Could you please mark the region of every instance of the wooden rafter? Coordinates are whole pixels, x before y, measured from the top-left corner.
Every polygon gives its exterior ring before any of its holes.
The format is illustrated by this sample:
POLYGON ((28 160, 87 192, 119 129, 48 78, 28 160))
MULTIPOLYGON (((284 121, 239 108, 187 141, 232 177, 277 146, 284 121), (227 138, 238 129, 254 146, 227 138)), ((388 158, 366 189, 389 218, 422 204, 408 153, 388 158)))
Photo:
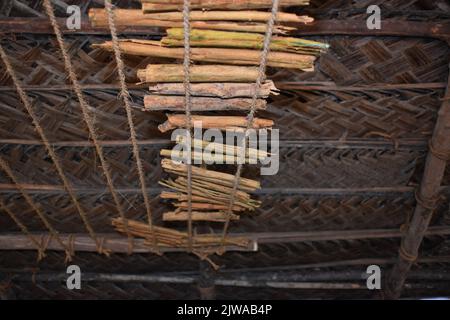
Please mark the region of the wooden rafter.
POLYGON ((431 140, 424 171, 420 186, 416 193, 417 204, 411 219, 406 223, 407 229, 402 239, 402 243, 400 247, 398 260, 392 270, 387 283, 386 298, 398 298, 400 295, 409 271, 419 254, 419 248, 426 233, 440 196, 440 189, 447 163, 450 159, 450 77, 449 81, 442 105, 439 111, 436 125, 431 140))
MULTIPOLYGON (((289 232, 242 233, 229 234, 229 237, 237 236, 252 239, 251 245, 247 248, 235 247, 228 247, 226 251, 255 251, 257 244, 286 243, 310 241, 333 241, 340 240, 373 239, 400 238, 403 234, 397 229, 377 229, 365 230, 331 231, 289 232)), ((0 235, 0 250, 35 250, 35 247, 28 237, 22 234, 12 233, 4 233, 0 235)), ((129 244, 127 239, 115 234, 98 234, 99 237, 105 239, 103 243, 103 247, 117 253, 126 253, 129 249, 129 244)), ((72 234, 72 241, 74 250, 78 252, 96 252, 96 243, 86 234, 72 234)), ((423 235, 430 236, 441 236, 450 235, 450 227, 431 227, 423 235)), ((144 240, 135 239, 135 244, 133 250, 134 253, 142 253, 151 252, 151 248, 147 247, 143 245, 144 240)), ((60 251, 64 249, 54 240, 50 240, 46 249, 60 251)), ((175 252, 180 251, 185 252, 185 249, 171 248, 160 248, 164 252, 175 252)), ((70 234, 60 234, 61 239, 65 242, 69 240, 70 234)), ((47 237, 47 234, 40 234, 32 233, 36 238, 47 237)))

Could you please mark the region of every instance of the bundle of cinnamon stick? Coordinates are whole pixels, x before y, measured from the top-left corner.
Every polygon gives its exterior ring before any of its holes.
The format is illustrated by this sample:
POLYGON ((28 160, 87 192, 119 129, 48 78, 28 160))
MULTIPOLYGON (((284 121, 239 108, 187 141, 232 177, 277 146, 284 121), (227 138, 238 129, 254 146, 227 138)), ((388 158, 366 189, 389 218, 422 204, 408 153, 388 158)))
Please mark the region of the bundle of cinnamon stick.
MULTIPOLYGON (((271 14, 267 9, 271 7, 273 1, 267 0, 196 0, 191 3, 189 19, 191 23, 190 37, 191 57, 193 61, 209 62, 240 65, 259 65, 260 51, 263 47, 264 35, 271 14)), ((184 36, 182 7, 184 0, 141 0, 143 10, 115 9, 115 20, 117 26, 148 26, 166 28, 167 35, 158 41, 131 39, 124 40, 120 44, 121 49, 124 53, 132 55, 164 57, 179 59, 183 57, 184 36)), ((277 36, 273 37, 267 66, 298 69, 306 71, 313 71, 315 58, 328 48, 327 44, 314 41, 282 36, 297 29, 294 25, 310 24, 315 20, 308 16, 299 16, 293 13, 278 12, 273 32, 277 36)), ((90 22, 95 26, 108 27, 108 18, 106 10, 94 8, 89 11, 90 22)), ((292 6, 304 6, 309 4, 309 0, 285 0, 280 3, 281 8, 292 6)), ((112 44, 109 40, 95 46, 112 52, 112 44)))
MULTIPOLYGON (((189 67, 191 117, 189 124, 186 114, 185 79, 185 71, 180 62, 184 57, 183 0, 141 0, 142 10, 114 9, 116 27, 142 26, 163 28, 167 33, 160 40, 128 39, 119 40, 119 48, 123 54, 147 57, 174 58, 173 64, 152 64, 136 71, 140 83, 149 83, 149 94, 144 97, 143 111, 155 111, 184 112, 177 114, 167 114, 167 121, 157 126, 162 133, 200 123, 202 128, 247 133, 246 129, 272 129, 273 120, 253 117, 250 124, 246 116, 214 115, 199 115, 194 113, 200 112, 236 110, 248 114, 250 110, 266 110, 268 97, 279 93, 271 80, 264 80, 260 87, 256 87, 267 25, 271 15, 272 0, 190 0, 190 60, 195 63, 189 67)), ((221 144, 192 138, 188 135, 176 137, 176 142, 189 146, 188 158, 202 163, 203 167, 191 166, 191 180, 188 181, 188 166, 175 160, 186 160, 184 153, 166 149, 161 150, 163 171, 173 176, 158 183, 168 189, 161 193, 161 198, 171 201, 175 209, 163 214, 163 221, 204 221, 225 223, 231 220, 237 220, 247 211, 253 211, 260 206, 261 202, 252 198, 250 194, 261 187, 258 181, 241 177, 235 190, 235 175, 207 169, 206 165, 217 156, 230 157, 237 161, 239 156, 243 162, 253 164, 255 160, 267 158, 270 153, 255 149, 221 144), (205 155, 205 149, 215 148, 214 154, 205 155), (232 193, 234 201, 231 207, 232 193)), ((285 7, 309 5, 309 0, 279 0, 281 11, 277 13, 266 66, 313 71, 316 58, 328 48, 328 44, 288 36, 289 32, 315 20, 310 17, 282 11, 285 7)), ((147 224, 129 220, 128 226, 132 234, 147 239, 146 244, 152 245, 154 235, 158 245, 188 248, 189 240, 187 233, 155 226, 152 230, 147 224)), ((92 26, 109 27, 108 15, 105 9, 90 9, 89 16, 92 26)), ((223 245, 222 238, 214 235, 197 235, 194 242, 194 248, 223 245)), ((225 245, 248 246, 248 239, 231 238, 226 237, 225 245)), ((125 233, 125 220, 115 218, 112 223, 119 232, 125 233)), ((113 51, 113 42, 106 41, 92 46, 103 50, 113 51)))
MULTIPOLYGON (((113 218, 112 224, 118 232, 125 234, 127 233, 126 223, 130 234, 136 237, 145 239, 144 244, 150 246, 154 245, 153 239, 155 239, 158 246, 174 248, 188 248, 189 240, 188 233, 178 231, 173 229, 156 226, 150 227, 148 224, 133 220, 118 218, 113 218)), ((216 247, 222 245, 222 239, 221 235, 199 234, 201 235, 196 235, 192 244, 193 248, 216 247)), ((248 247, 250 243, 249 239, 241 237, 227 237, 224 239, 225 245, 243 247, 248 247)))
MULTIPOLYGON (((227 212, 230 200, 230 195, 233 189, 234 179, 234 175, 192 166, 192 199, 191 204, 193 221, 225 222, 227 217, 227 212)), ((177 163, 169 159, 163 159, 161 163, 165 172, 179 176, 174 180, 170 178, 159 182, 159 184, 170 189, 172 191, 164 191, 160 194, 162 199, 167 199, 174 200, 175 211, 164 213, 163 218, 164 221, 184 221, 188 220, 188 182, 186 178, 187 174, 187 166, 181 163, 177 163)), ((241 178, 238 186, 232 211, 239 214, 231 214, 231 220, 239 220, 239 215, 248 210, 253 211, 260 206, 261 202, 256 200, 252 199, 249 193, 261 188, 259 182, 251 179, 241 178)))

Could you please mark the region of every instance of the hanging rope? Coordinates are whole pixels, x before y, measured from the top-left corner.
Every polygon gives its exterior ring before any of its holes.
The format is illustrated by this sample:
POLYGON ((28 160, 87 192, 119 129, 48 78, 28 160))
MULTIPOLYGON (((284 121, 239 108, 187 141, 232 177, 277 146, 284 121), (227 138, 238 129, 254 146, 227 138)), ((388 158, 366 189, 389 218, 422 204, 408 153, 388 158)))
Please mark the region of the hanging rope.
MULTIPOLYGON (((247 116, 247 124, 242 141, 241 150, 245 150, 246 142, 249 129, 252 127, 256 110, 258 97, 262 82, 265 80, 266 76, 265 74, 267 65, 268 56, 270 49, 270 45, 279 5, 279 0, 272 0, 272 6, 271 15, 268 23, 263 45, 263 49, 261 53, 261 59, 258 71, 258 77, 257 77, 252 98, 251 110, 247 116)), ((236 193, 239 186, 243 165, 241 162, 237 168, 233 185, 232 193, 230 197, 230 201, 228 206, 226 220, 223 228, 221 245, 222 251, 223 251, 232 213, 232 209, 234 205, 236 193)))
POLYGON ((36 247, 36 248, 38 252, 38 256, 37 260, 40 261, 46 256, 44 247, 42 247, 38 240, 30 233, 28 229, 20 220, 15 214, 15 213, 10 210, 0 198, 0 209, 6 212, 9 216, 29 239, 36 247))
POLYGON ((53 227, 48 220, 45 215, 24 189, 14 174, 9 166, 4 160, 4 159, 0 157, 0 166, 5 172, 17 187, 27 202, 38 215, 41 220, 49 231, 52 236, 61 246, 65 250, 66 256, 66 262, 72 261, 72 253, 69 247, 63 242, 58 233, 53 227))
POLYGON ((86 213, 80 204, 73 189, 64 172, 59 159, 49 142, 49 141, 42 127, 38 118, 31 105, 30 101, 23 88, 13 68, 9 59, 2 46, 0 44, 0 55, 6 67, 6 69, 13 82, 25 108, 32 120, 32 122, 44 145, 49 155, 52 160, 65 188, 76 208, 88 232, 97 245, 97 249, 99 253, 106 253, 108 252, 99 250, 100 246, 96 234, 89 221, 86 213))
POLYGON ((125 72, 124 74, 125 67, 121 55, 114 14, 113 7, 110 0, 105 0, 104 2, 108 15, 108 22, 111 33, 114 53, 118 69, 118 71, 121 88, 120 94, 124 102, 129 127, 133 153, 136 162, 140 185, 143 196, 145 206, 149 225, 152 235, 153 245, 155 252, 159 252, 156 236, 153 226, 153 221, 151 209, 145 181, 145 176, 139 150, 136 130, 134 124, 132 109, 130 103, 130 95, 126 83, 125 72))
POLYGON ((107 184, 118 212, 124 222, 125 232, 127 233, 129 242, 129 254, 132 254, 133 242, 133 238, 129 231, 128 222, 126 218, 117 193, 114 187, 112 178, 109 166, 105 158, 102 146, 99 143, 94 120, 90 113, 90 107, 85 99, 78 81, 66 48, 59 25, 56 20, 53 7, 50 0, 44 0, 43 4, 48 15, 59 45, 64 61, 65 67, 71 81, 80 104, 84 120, 88 128, 89 133, 92 140, 101 163, 101 166, 106 179, 107 184))
MULTIPOLYGON (((190 0, 184 0, 183 5, 183 20, 184 42, 184 59, 183 63, 184 75, 185 107, 186 123, 186 129, 190 135, 192 134, 191 97, 190 72, 190 23, 189 19, 190 15, 190 0)), ((193 239, 192 214, 192 171, 191 154, 192 150, 189 148, 187 159, 187 184, 188 192, 187 196, 188 212, 188 245, 189 251, 192 251, 193 239)), ((190 142, 188 145, 190 147, 190 142)))

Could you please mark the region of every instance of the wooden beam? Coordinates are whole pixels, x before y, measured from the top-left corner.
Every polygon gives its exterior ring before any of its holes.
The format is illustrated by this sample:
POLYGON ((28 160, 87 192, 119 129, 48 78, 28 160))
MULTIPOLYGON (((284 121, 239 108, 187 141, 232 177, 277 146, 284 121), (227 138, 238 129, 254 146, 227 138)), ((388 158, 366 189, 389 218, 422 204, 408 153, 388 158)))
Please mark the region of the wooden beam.
MULTIPOLYGON (((292 232, 239 233, 230 234, 229 236, 244 237, 252 240, 251 245, 247 248, 234 247, 228 246, 227 251, 256 251, 257 244, 287 243, 313 241, 330 241, 345 240, 368 239, 399 238, 403 235, 399 229, 364 229, 366 230, 330 231, 292 232)), ((36 250, 34 245, 27 236, 19 233, 0 233, 0 250, 36 250)), ((96 252, 96 243, 86 234, 73 234, 71 239, 71 234, 60 234, 61 239, 65 242, 71 240, 75 251, 86 252, 96 252)), ((109 234, 98 234, 98 237, 105 239, 103 247, 114 252, 123 253, 128 252, 128 239, 115 233, 109 234)), ((450 227, 431 227, 425 232, 425 236, 441 236, 450 235, 450 227)), ((150 248, 143 245, 143 240, 137 238, 132 252, 139 253, 144 253, 151 252, 150 248)), ((64 250, 56 240, 50 239, 47 249, 52 250, 60 251, 64 250)), ((162 252, 185 252, 185 249, 171 248, 162 248, 162 252)), ((47 233, 37 234, 33 234, 36 238, 47 237, 47 233)))
MULTIPOLYGON (((323 81, 276 81, 275 85, 277 89, 284 90, 316 91, 335 92, 339 91, 350 92, 362 92, 385 91, 416 90, 438 90, 446 88, 446 83, 442 82, 428 83, 392 84, 383 84, 344 86, 340 86, 333 82, 323 81)), ((36 92, 48 92, 73 91, 73 85, 24 85, 23 88, 25 91, 36 92)), ((97 91, 120 90, 120 84, 84 84, 79 86, 85 91, 97 91)), ((129 90, 142 90, 145 94, 148 90, 148 84, 140 84, 128 83, 127 86, 129 90)), ((11 86, 0 86, 0 92, 5 92, 16 91, 15 87, 11 86)))
POLYGON ((404 282, 413 263, 417 258, 419 254, 419 248, 426 233, 435 209, 437 201, 440 195, 441 185, 446 167, 447 162, 450 158, 450 77, 445 95, 439 112, 437 121, 430 144, 430 149, 428 153, 423 176, 416 196, 417 204, 414 212, 411 218, 407 223, 408 227, 402 239, 402 244, 399 251, 398 261, 394 266, 388 279, 385 295, 387 298, 394 299, 400 297, 404 282))
MULTIPOLYGON (((7 34, 19 34, 23 33, 34 34, 55 34, 48 18, 30 18, 14 17, 12 18, 4 18, 0 19, 0 33, 7 34)), ((61 33, 68 35, 110 35, 110 31, 108 28, 98 27, 92 27, 88 19, 82 19, 81 24, 81 29, 76 29, 72 30, 67 28, 66 23, 66 18, 57 18, 57 22, 61 28, 61 33)), ((158 28, 146 27, 134 27, 130 26, 128 27, 118 26, 117 30, 119 34, 128 34, 154 36, 162 36, 163 34, 162 30, 158 28)))
MULTIPOLYGON (((341 35, 364 36, 397 36, 420 37, 426 37, 442 39, 447 39, 450 33, 450 23, 421 22, 390 20, 383 20, 381 30, 368 30, 365 20, 351 20, 319 20, 309 25, 296 25, 300 28, 292 34, 301 36, 316 35, 341 35)), ((47 18, 7 18, 5 19, 0 19, 0 33, 21 33, 44 34, 53 34, 53 30, 47 18)), ((65 18, 59 18, 58 21, 62 29, 62 32, 66 34, 89 34, 110 35, 109 28, 104 28, 92 27, 87 19, 82 19, 82 26, 80 30, 68 30, 65 25, 65 18)), ((122 34, 141 34, 149 36, 161 36, 165 33, 159 28, 145 27, 133 27, 118 27, 118 32, 122 34)))
MULTIPOLYGON (((279 140, 279 147, 313 148, 318 147, 334 149, 380 149, 409 150, 413 149, 420 150, 427 150, 427 140, 423 139, 400 139, 393 141, 382 138, 378 139, 359 138, 355 139, 350 138, 345 140, 337 139, 307 139, 285 140, 279 140)), ((94 147, 93 141, 83 140, 73 141, 49 141, 53 147, 94 147)), ((20 145, 39 146, 43 146, 42 140, 20 139, 0 139, 0 144, 20 145)), ((175 143, 169 139, 147 139, 138 141, 138 145, 145 146, 157 146, 157 147, 173 145, 175 143)), ((98 143, 105 147, 126 147, 131 146, 130 140, 100 140, 98 143)))
MULTIPOLYGON (((397 187, 384 187, 362 188, 263 188, 251 193, 257 195, 278 194, 293 195, 316 196, 368 195, 388 195, 409 194, 412 196, 414 193, 414 187, 406 186, 401 186, 397 187)), ((32 184, 22 183, 21 187, 30 194, 63 194, 67 192, 62 185, 54 185, 32 184)), ((104 194, 110 192, 104 187, 95 187, 73 186, 74 192, 82 194, 104 194)), ((17 185, 8 183, 0 183, 0 194, 11 194, 20 193, 17 185)), ((141 192, 140 188, 124 188, 118 187, 118 192, 125 194, 135 194, 141 192)), ((164 188, 149 188, 149 194, 159 194, 164 188)), ((440 189, 444 194, 450 194, 450 186, 445 186, 440 189)))
MULTIPOLYGON (((295 272, 249 273, 240 272, 235 274, 230 274, 224 275, 219 272, 212 281, 212 285, 221 286, 252 287, 267 287, 289 289, 360 289, 367 290, 366 283, 366 275, 363 270, 359 271, 352 270, 350 271, 319 271, 304 273, 295 272)), ((113 282, 118 283, 122 282, 133 283, 162 283, 193 284, 197 283, 200 276, 199 274, 190 272, 181 274, 177 272, 165 273, 141 274, 87 273, 85 272, 82 276, 83 282, 113 282)), ((66 280, 68 276, 66 273, 35 272, 26 273, 21 272, 14 274, 14 282, 61 282, 66 280)), ((412 279, 418 281, 424 280, 439 281, 444 281, 443 286, 448 286, 449 276, 447 273, 438 272, 430 273, 418 271, 412 274, 412 279)), ((411 282, 407 287, 414 288, 422 288, 435 289, 432 285, 421 286, 415 282, 411 282)))
POLYGON ((403 21, 397 19, 383 20, 381 29, 368 30, 366 20, 358 20, 354 19, 342 20, 333 19, 335 20, 317 20, 313 23, 308 25, 288 24, 299 28, 291 34, 301 36, 312 35, 340 35, 363 36, 390 36, 413 37, 424 37, 435 38, 443 40, 449 39, 450 31, 450 23, 421 22, 403 21))
MULTIPOLYGON (((8 234, 0 234, 0 250, 36 250, 36 247, 26 235, 16 233, 8 234)), ((60 234, 60 237, 64 243, 71 243, 75 252, 97 252, 97 244, 88 234, 60 234)), ((107 234, 97 233, 98 239, 104 239, 103 245, 103 249, 110 250, 115 253, 129 253, 129 243, 127 238, 123 237, 116 233, 107 234)), ((134 239, 133 249, 133 253, 148 253, 152 252, 152 248, 145 245, 143 239, 134 239)), ((226 246, 226 251, 249 252, 257 251, 257 243, 250 241, 248 248, 233 246, 226 246)), ((49 239, 47 249, 51 251, 64 251, 64 248, 54 239, 49 239)), ((182 248, 159 247, 161 253, 178 252, 186 252, 186 249, 182 248)), ((42 233, 40 234, 33 234, 36 238, 45 240, 44 243, 48 240, 48 233, 42 233)))

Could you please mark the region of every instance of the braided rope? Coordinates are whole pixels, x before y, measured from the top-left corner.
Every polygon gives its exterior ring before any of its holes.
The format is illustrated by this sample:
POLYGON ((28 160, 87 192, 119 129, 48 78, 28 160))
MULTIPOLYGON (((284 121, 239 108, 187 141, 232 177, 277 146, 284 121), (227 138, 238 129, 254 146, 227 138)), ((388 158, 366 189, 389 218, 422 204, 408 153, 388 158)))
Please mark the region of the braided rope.
POLYGON ((39 208, 37 205, 24 189, 14 174, 9 166, 4 159, 0 157, 0 166, 5 172, 17 187, 27 202, 38 215, 41 220, 49 231, 53 238, 55 238, 65 251, 66 255, 66 262, 72 261, 72 253, 67 245, 63 242, 58 233, 53 227, 48 220, 43 212, 39 208))
MULTIPOLYGON (((53 7, 50 0, 44 0, 43 3, 47 14, 49 18, 58 42, 64 61, 65 67, 71 81, 80 104, 84 120, 88 128, 89 133, 92 140, 101 163, 108 187, 116 207, 120 216, 124 222, 125 231, 127 234, 130 245, 129 248, 132 248, 133 238, 129 231, 128 223, 123 209, 120 203, 117 192, 114 187, 110 169, 104 155, 103 148, 99 143, 95 126, 95 122, 90 114, 90 107, 85 99, 78 81, 66 48, 59 25, 56 20, 53 7)), ((128 254, 131 254, 130 249, 128 254)))
MULTIPOLYGON (((184 0, 183 5, 183 20, 184 42, 184 59, 183 61, 184 77, 185 105, 186 125, 186 129, 190 133, 192 132, 191 99, 190 70, 190 23, 189 19, 190 13, 190 0, 184 0)), ((189 251, 192 251, 193 240, 192 211, 192 171, 191 154, 192 150, 190 149, 187 156, 187 168, 188 208, 188 245, 189 251)))
MULTIPOLYGON (((258 77, 257 77, 252 98, 251 110, 247 116, 247 123, 244 135, 242 141, 241 150, 245 150, 247 136, 248 134, 248 130, 252 127, 257 106, 257 101, 262 82, 265 80, 266 76, 265 72, 266 72, 268 58, 273 31, 279 6, 279 0, 272 0, 272 6, 271 15, 268 22, 263 47, 261 54, 261 59, 258 71, 258 77)), ((229 204, 227 210, 227 215, 222 234, 221 247, 223 251, 225 245, 226 237, 228 230, 237 191, 240 181, 243 165, 243 164, 239 162, 236 172, 229 204)))
POLYGON ((37 260, 39 261, 43 259, 46 255, 45 254, 45 249, 41 245, 37 239, 30 233, 28 229, 20 220, 15 214, 15 213, 8 208, 3 201, 3 200, 0 199, 0 209, 6 212, 11 219, 12 219, 25 235, 29 238, 31 242, 35 245, 38 252, 38 256, 37 260))
POLYGON ((44 145, 63 183, 65 189, 69 195, 77 210, 90 236, 96 243, 99 249, 98 240, 94 230, 89 221, 86 213, 79 202, 73 189, 64 172, 59 158, 53 149, 41 125, 38 117, 32 107, 29 99, 16 75, 9 59, 2 46, 0 44, 0 55, 6 67, 6 69, 13 82, 25 108, 32 120, 32 122, 44 145))
POLYGON ((108 22, 111 33, 114 53, 118 69, 118 72, 121 88, 120 94, 123 99, 130 131, 130 137, 132 144, 132 148, 137 167, 141 189, 147 214, 148 221, 152 236, 153 245, 155 252, 159 252, 157 242, 156 235, 154 231, 152 214, 150 204, 150 202, 147 191, 143 166, 139 151, 137 135, 134 123, 132 109, 130 103, 130 95, 126 83, 126 79, 124 71, 125 69, 124 63, 121 57, 121 53, 117 33, 117 29, 115 23, 115 18, 112 3, 111 5, 111 0, 103 0, 108 14, 108 22))

